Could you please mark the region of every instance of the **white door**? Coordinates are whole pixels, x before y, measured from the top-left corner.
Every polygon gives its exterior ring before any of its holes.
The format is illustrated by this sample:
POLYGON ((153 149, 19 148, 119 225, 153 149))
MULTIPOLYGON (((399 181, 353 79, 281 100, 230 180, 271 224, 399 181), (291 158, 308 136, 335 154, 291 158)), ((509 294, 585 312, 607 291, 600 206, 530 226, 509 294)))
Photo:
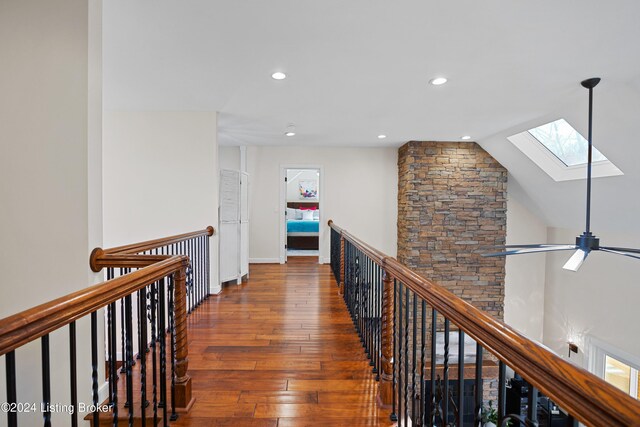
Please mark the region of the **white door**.
POLYGON ((220 258, 220 281, 224 282, 238 279, 240 268, 240 261, 239 257, 240 247, 240 172, 231 170, 221 170, 220 175, 220 222, 219 226, 220 258))
POLYGON ((239 228, 240 236, 240 261, 239 259, 240 281, 242 276, 248 275, 249 271, 249 228, 250 224, 249 220, 248 197, 249 196, 248 189, 249 183, 248 174, 243 171, 240 175, 240 230, 239 228))

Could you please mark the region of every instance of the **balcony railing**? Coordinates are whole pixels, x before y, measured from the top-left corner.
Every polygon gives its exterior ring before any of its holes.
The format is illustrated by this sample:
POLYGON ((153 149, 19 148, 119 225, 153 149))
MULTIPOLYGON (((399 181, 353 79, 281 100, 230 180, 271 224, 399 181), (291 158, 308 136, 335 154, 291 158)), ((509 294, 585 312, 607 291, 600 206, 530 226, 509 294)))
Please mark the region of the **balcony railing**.
POLYGON ((491 415, 487 404, 496 400, 495 413, 499 426, 540 426, 538 410, 541 402, 560 407, 564 425, 573 426, 581 422, 589 426, 640 426, 640 402, 585 370, 573 365, 540 345, 528 339, 504 323, 491 317, 442 287, 421 276, 391 257, 385 255, 329 221, 331 229, 331 266, 375 374, 379 379, 379 403, 392 409, 392 419, 402 426, 482 426, 491 415), (507 407, 507 386, 510 382, 512 390, 521 385, 516 408, 507 407))
MULTIPOLYGON (((203 230, 106 250, 96 248, 91 255, 90 266, 96 272, 107 268, 107 281, 59 298, 0 320, 0 354, 5 360, 6 401, 2 407, 7 426, 34 425, 33 411, 43 418, 45 427, 51 425, 52 413, 65 412, 69 418, 65 425, 77 426, 79 414, 86 407, 87 419, 96 427, 106 417, 112 420, 109 425, 168 425, 168 420, 177 418, 177 413, 188 409, 191 403, 191 379, 188 375, 187 314, 209 295, 209 238, 214 232, 213 226, 203 230), (42 370, 41 402, 28 402, 17 392, 36 385, 22 383, 24 370, 17 370, 16 361, 31 353, 24 346, 36 340, 40 341, 40 367, 29 366, 29 370, 42 370), (52 396, 53 371, 68 370, 68 393, 52 396), (69 365, 64 367, 51 365, 53 341, 57 349, 68 343, 69 365), (104 359, 110 393, 104 401, 99 397, 101 364, 104 359), (68 329, 68 341, 55 332, 64 328, 68 329), (92 401, 79 403, 79 395, 88 395, 92 401), (118 393, 119 379, 124 379, 124 393, 118 393), (79 358, 90 360, 90 366, 78 365, 79 358)), ((63 387, 55 383, 55 391, 63 387)))

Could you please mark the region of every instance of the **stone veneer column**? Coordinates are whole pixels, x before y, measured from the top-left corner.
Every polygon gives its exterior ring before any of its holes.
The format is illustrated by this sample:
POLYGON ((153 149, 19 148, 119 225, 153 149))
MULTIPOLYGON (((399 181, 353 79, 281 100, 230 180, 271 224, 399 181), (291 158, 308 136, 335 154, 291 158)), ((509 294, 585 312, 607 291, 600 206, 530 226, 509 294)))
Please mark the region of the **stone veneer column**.
POLYGON ((505 261, 503 257, 482 258, 480 249, 504 244, 506 233, 506 196, 507 170, 474 142, 426 142, 412 141, 400 147, 398 159, 399 179, 398 204, 398 260, 416 271, 497 318, 502 319, 503 315, 505 261))

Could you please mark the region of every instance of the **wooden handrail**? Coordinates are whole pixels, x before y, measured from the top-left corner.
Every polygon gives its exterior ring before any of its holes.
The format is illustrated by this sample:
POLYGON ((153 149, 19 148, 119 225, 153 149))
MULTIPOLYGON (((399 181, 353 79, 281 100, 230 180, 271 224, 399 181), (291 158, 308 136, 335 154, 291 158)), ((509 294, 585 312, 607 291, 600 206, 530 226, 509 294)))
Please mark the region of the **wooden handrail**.
MULTIPOLYGON (((593 426, 640 426, 640 402, 587 371, 568 362, 540 345, 525 337, 503 322, 497 320, 458 297, 443 287, 436 284, 416 273, 393 258, 385 255, 379 258, 380 251, 373 250, 376 256, 372 257, 390 276, 400 281, 458 327, 518 373, 527 381, 540 390, 553 401, 583 423, 593 426)), ((372 252, 371 247, 330 222, 329 226, 340 232, 343 237, 369 256, 372 252)))
MULTIPOLYGON (((163 262, 167 255, 142 255, 141 253, 203 236, 212 236, 215 232, 214 227, 209 226, 204 229, 167 237, 107 249, 95 248, 92 252, 90 258, 90 267, 94 272, 98 272, 105 268, 139 268, 163 262)), ((188 354, 187 321, 186 269, 189 262, 188 258, 184 257, 186 261, 182 267, 173 272, 173 276, 175 283, 175 341, 176 375, 175 394, 176 406, 187 411, 193 403, 191 388, 191 379, 188 373, 188 354)))
POLYGON ((206 229, 200 230, 152 240, 116 247, 104 250, 105 253, 126 253, 133 254, 154 249, 172 244, 177 243, 201 236, 212 236, 215 232, 215 228, 209 225, 206 229))
POLYGON ((133 293, 142 288, 186 267, 188 263, 188 257, 181 255, 175 255, 124 276, 86 288, 21 312, 0 320, 0 355, 3 355, 43 336, 124 297, 133 293))

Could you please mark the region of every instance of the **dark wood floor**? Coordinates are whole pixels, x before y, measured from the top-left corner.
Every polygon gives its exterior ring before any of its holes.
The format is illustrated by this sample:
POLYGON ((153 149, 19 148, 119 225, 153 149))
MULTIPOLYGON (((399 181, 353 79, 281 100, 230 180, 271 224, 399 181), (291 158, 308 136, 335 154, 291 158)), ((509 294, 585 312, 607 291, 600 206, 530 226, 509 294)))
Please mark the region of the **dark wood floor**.
POLYGON ((189 317, 189 366, 196 401, 189 414, 184 414, 172 425, 206 427, 218 426, 279 427, 330 426, 390 426, 389 412, 377 408, 375 401, 377 386, 361 345, 327 265, 318 265, 315 257, 291 257, 286 265, 251 265, 249 282, 225 288, 219 296, 212 296, 189 317))

